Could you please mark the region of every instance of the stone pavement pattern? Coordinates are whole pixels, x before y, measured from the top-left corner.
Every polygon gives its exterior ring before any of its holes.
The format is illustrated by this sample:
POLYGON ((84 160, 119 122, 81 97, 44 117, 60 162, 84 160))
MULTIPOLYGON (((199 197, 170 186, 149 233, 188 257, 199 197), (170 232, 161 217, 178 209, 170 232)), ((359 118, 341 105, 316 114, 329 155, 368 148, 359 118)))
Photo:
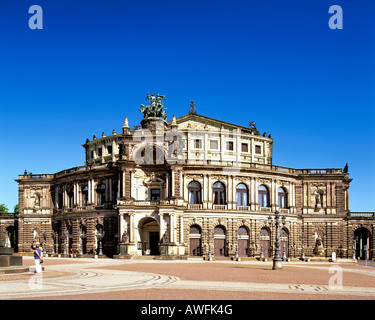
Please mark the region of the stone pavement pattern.
MULTIPOLYGON (((341 264, 343 279, 342 287, 332 289, 329 285, 330 278, 335 274, 329 273, 332 263, 303 263, 299 262, 285 263, 282 271, 272 271, 272 263, 219 261, 207 262, 199 260, 177 261, 129 260, 97 259, 73 259, 45 258, 45 271, 41 274, 0 275, 0 299, 134 299, 149 300, 156 299, 185 300, 228 299, 232 300, 261 299, 375 299, 375 269, 371 267, 360 266, 351 263, 341 264)), ((32 265, 33 261, 31 257, 24 257, 24 264, 32 265)))

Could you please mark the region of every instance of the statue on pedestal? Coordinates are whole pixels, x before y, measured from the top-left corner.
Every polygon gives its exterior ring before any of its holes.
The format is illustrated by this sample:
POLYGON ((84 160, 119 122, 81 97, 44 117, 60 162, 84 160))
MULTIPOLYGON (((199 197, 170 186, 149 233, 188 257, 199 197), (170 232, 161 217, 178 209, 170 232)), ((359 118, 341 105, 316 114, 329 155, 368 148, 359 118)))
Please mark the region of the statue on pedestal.
POLYGON ((151 105, 147 106, 143 105, 145 104, 141 104, 141 108, 138 108, 139 111, 144 114, 144 119, 142 120, 146 120, 150 118, 162 118, 165 122, 167 118, 167 116, 166 109, 163 109, 164 106, 163 99, 165 100, 167 98, 163 95, 159 95, 158 93, 155 97, 155 94, 149 95, 149 93, 148 93, 145 100, 149 100, 151 105))
POLYGON ((315 237, 316 241, 315 246, 313 252, 314 255, 319 256, 324 256, 325 252, 323 244, 323 240, 322 240, 321 236, 320 236, 316 233, 315 232, 315 237))

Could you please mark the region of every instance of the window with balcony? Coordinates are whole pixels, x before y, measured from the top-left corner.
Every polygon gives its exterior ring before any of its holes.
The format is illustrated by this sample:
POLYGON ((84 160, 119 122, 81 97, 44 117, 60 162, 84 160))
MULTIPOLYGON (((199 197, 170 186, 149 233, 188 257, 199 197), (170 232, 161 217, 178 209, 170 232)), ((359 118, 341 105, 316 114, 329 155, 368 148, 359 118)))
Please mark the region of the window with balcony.
POLYGON ((240 206, 248 206, 248 190, 247 186, 243 183, 241 183, 237 185, 237 205, 240 206))
POLYGON ((258 188, 259 200, 259 206, 262 207, 268 207, 269 205, 269 192, 268 188, 264 185, 262 185, 258 188))
POLYGON ((160 200, 160 189, 158 189, 154 188, 150 190, 151 192, 150 196, 150 200, 160 200))
POLYGON ((189 204, 201 204, 201 187, 200 183, 196 181, 191 181, 188 186, 189 200, 189 204))
POLYGON ((220 205, 221 204, 226 204, 225 189, 225 188, 224 184, 220 182, 216 182, 213 186, 213 203, 216 204, 220 205))

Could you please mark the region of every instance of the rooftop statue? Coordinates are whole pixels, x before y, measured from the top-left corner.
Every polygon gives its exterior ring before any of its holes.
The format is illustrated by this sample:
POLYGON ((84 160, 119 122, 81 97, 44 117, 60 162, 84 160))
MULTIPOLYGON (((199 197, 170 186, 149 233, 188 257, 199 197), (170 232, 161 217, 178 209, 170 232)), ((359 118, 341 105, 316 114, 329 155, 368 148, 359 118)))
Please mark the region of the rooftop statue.
POLYGON ((163 95, 159 95, 158 93, 155 97, 155 94, 149 95, 149 92, 145 100, 149 100, 150 101, 150 105, 146 106, 143 104, 141 104, 141 108, 137 108, 144 114, 144 119, 142 120, 146 120, 149 118, 161 118, 165 121, 167 120, 167 116, 166 109, 167 108, 163 109, 164 106, 163 99, 165 100, 167 98, 163 95))

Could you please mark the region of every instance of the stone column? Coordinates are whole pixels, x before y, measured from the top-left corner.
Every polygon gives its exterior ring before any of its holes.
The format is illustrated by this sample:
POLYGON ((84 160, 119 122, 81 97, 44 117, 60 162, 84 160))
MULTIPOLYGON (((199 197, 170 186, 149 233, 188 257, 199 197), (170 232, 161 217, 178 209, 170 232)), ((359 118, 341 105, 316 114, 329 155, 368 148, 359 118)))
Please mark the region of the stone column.
POLYGON ((176 238, 175 235, 175 217, 173 213, 171 213, 169 214, 170 220, 170 242, 173 243, 174 243, 176 238))
POLYGON ((256 190, 255 177, 251 177, 250 180, 250 204, 251 208, 249 208, 253 211, 255 211, 255 206, 256 202, 255 197, 256 199, 256 190))
POLYGON ((65 183, 63 186, 63 206, 66 207, 67 207, 67 188, 65 183))
POLYGON ((90 179, 88 180, 87 189, 88 189, 87 192, 88 199, 87 200, 87 205, 91 204, 92 203, 91 194, 91 181, 90 179))
POLYGON ((171 183, 172 197, 175 197, 175 171, 173 167, 171 175, 171 183))
POLYGON ((159 213, 159 217, 160 221, 159 225, 160 231, 159 235, 160 239, 161 240, 164 234, 165 230, 164 217, 164 213, 159 213))
POLYGON ((129 222, 130 226, 129 235, 129 242, 131 243, 135 243, 136 241, 135 232, 134 213, 130 213, 129 216, 129 222))
POLYGON ((58 186, 55 186, 55 208, 58 208, 58 202, 59 188, 58 186))
POLYGON ((180 242, 181 244, 184 243, 184 224, 183 215, 180 215, 180 242))

